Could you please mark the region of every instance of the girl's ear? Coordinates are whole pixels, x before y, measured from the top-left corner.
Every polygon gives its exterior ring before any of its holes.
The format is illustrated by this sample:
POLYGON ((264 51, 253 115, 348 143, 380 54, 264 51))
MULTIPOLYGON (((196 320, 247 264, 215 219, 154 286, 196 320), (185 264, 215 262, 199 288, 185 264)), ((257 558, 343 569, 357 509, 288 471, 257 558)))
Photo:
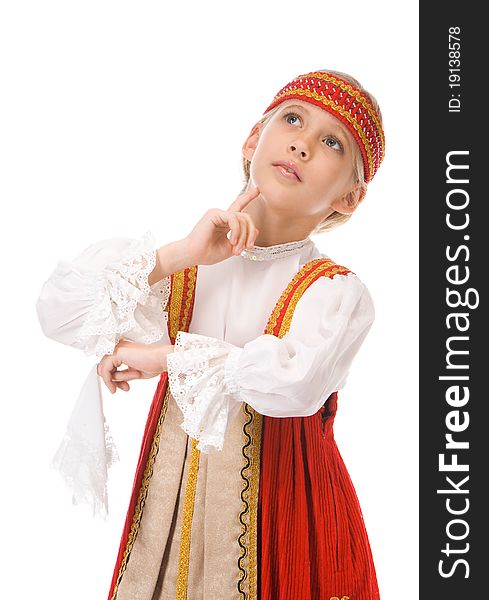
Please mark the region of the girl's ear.
POLYGON ((343 214, 352 214, 365 197, 367 190, 367 185, 363 182, 357 184, 348 192, 333 202, 331 206, 336 212, 343 214))
POLYGON ((250 161, 251 161, 258 143, 259 137, 261 132, 262 124, 258 122, 252 129, 242 147, 243 157, 250 161))

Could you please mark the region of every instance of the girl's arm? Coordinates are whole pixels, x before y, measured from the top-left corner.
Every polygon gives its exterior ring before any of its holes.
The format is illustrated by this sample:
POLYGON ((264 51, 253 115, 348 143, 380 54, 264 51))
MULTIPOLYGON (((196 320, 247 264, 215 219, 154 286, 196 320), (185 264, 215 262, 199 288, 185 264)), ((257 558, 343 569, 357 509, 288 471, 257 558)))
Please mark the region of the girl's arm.
POLYGON ((258 232, 249 215, 241 211, 260 193, 256 188, 239 195, 226 211, 216 208, 207 210, 188 235, 184 238, 156 249, 152 233, 148 231, 142 240, 119 238, 104 240, 88 247, 72 261, 59 261, 57 266, 43 286, 36 304, 37 314, 44 334, 55 341, 84 350, 87 355, 95 354, 99 358, 107 354, 112 354, 117 343, 123 337, 130 341, 148 344, 161 340, 163 344, 169 344, 166 307, 170 291, 170 275, 183 269, 198 264, 214 264, 240 253, 244 248, 252 246, 258 232))
POLYGON ((374 318, 373 302, 367 288, 354 274, 319 279, 306 290, 296 307, 289 331, 282 339, 268 333, 261 335, 240 347, 210 337, 178 331, 173 352, 166 355, 170 389, 184 416, 183 429, 190 435, 199 440, 199 450, 209 451, 211 447, 222 449, 227 425, 239 409, 240 403, 245 402, 262 414, 274 417, 309 416, 318 411, 331 393, 344 387, 350 366, 369 330, 374 318))
POLYGON ((71 261, 61 260, 43 285, 36 306, 37 315, 44 334, 55 341, 83 350, 87 356, 94 354, 99 358, 106 354, 111 354, 120 338, 148 344, 161 340, 169 344, 166 307, 170 291, 170 274, 165 272, 179 266, 180 255, 174 253, 178 248, 178 241, 161 248, 160 272, 164 277, 154 276, 151 284, 148 280, 156 265, 156 251, 153 234, 149 231, 141 239, 123 238, 112 238, 93 243, 71 261), (170 264, 163 270, 163 261, 167 258, 170 264))
POLYGON ((180 271, 196 264, 196 258, 189 254, 187 241, 185 238, 170 243, 160 247, 155 253, 156 263, 154 268, 149 275, 148 280, 149 285, 151 286, 172 274, 180 271))

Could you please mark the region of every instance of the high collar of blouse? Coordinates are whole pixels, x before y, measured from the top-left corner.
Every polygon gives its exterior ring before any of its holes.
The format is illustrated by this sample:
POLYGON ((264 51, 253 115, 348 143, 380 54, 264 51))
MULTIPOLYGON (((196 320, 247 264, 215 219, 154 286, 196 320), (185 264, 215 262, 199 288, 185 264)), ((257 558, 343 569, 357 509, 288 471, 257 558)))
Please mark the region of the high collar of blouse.
POLYGON ((274 245, 264 247, 255 245, 248 249, 243 250, 240 256, 243 258, 255 261, 271 260, 281 258, 299 253, 306 247, 313 245, 313 243, 309 236, 303 240, 295 241, 274 245))

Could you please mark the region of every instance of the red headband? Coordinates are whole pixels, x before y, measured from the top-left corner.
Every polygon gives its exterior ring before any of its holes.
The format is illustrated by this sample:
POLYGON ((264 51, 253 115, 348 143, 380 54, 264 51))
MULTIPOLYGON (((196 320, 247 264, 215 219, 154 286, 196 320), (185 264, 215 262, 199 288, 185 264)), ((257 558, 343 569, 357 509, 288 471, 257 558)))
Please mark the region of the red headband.
POLYGON ((275 96, 272 102, 266 109, 263 114, 265 114, 277 105, 286 100, 295 99, 302 100, 313 104, 329 112, 345 124, 358 144, 362 155, 364 166, 365 182, 371 181, 384 157, 385 145, 384 132, 377 112, 369 99, 356 87, 335 75, 321 72, 311 72, 295 78, 280 90, 275 96))

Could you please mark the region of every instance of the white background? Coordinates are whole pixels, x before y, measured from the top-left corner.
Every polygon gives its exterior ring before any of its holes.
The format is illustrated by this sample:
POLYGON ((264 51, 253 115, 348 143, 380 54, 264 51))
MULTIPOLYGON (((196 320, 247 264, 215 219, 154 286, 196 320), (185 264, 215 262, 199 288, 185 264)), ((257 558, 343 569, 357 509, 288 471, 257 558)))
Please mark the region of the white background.
POLYGON ((365 2, 270 1, 165 3, 161 2, 17 0, 3 3, 0 12, 0 115, 2 231, 2 412, 1 427, 2 490, 1 597, 10 599, 105 600, 115 562, 146 416, 157 380, 134 382, 131 393, 104 391, 105 410, 122 460, 111 471, 109 491, 110 515, 107 523, 93 519, 88 509, 72 506, 69 490, 50 465, 84 378, 95 361, 79 352, 43 337, 34 308, 42 284, 60 259, 71 259, 96 240, 118 236, 139 237, 150 228, 161 245, 186 235, 208 207, 226 208, 242 189, 241 144, 277 91, 296 75, 323 67, 351 73, 378 98, 383 113, 387 144, 386 158, 352 221, 331 233, 313 237, 319 249, 356 272, 369 288, 375 302, 376 320, 353 365, 346 388, 340 394, 335 428, 337 442, 358 493, 370 539, 383 600, 412 600, 418 596, 418 439, 417 322, 418 286, 418 74, 417 3, 365 2))

